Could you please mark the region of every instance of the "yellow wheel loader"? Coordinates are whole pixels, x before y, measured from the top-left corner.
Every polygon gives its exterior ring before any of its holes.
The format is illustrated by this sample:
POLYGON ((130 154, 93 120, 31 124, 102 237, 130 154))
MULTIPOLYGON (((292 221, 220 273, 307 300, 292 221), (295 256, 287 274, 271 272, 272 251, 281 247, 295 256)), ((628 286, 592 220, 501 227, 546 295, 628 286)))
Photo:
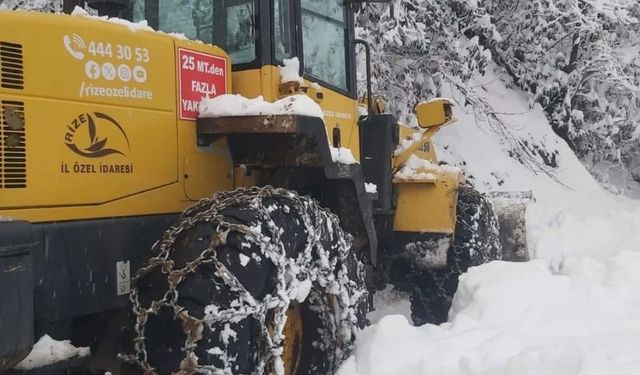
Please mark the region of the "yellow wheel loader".
MULTIPOLYGON (((431 138, 440 127, 454 122, 451 102, 440 98, 416 105, 419 128, 400 126, 392 115, 383 113, 370 88, 370 59, 367 52, 367 93, 357 93, 355 44, 367 44, 354 37, 354 0, 129 0, 90 0, 87 5, 114 19, 92 17, 76 7, 72 15, 14 11, 0 11, 0 286, 0 374, 42 373, 253 374, 333 374, 348 353, 358 328, 364 326, 375 288, 388 281, 411 290, 415 322, 443 322, 460 274, 472 265, 500 258, 502 253, 524 254, 525 237, 501 233, 491 202, 464 181, 460 170, 438 163, 431 138), (236 113, 199 117, 199 104, 203 98, 219 99, 231 94, 273 102, 286 98, 310 101, 323 116, 295 113, 236 113), (33 345, 45 335, 91 349, 59 358, 34 359, 33 345), (284 77, 278 67, 297 56, 301 79, 284 77), (145 19, 157 33, 136 22, 145 19)), ((522 224, 523 207, 510 213, 511 224, 522 224)), ((65 10, 72 11, 74 2, 64 1, 65 10)))

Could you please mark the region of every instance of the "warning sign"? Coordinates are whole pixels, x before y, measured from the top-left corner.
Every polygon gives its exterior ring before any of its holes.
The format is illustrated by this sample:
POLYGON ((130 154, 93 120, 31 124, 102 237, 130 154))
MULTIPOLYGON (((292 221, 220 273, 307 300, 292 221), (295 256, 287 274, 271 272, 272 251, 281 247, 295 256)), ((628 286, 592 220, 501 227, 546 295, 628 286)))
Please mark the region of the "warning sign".
POLYGON ((179 72, 180 90, 179 100, 180 112, 180 118, 184 120, 196 120, 198 113, 198 103, 207 96, 212 97, 218 96, 226 93, 226 83, 227 75, 226 60, 220 57, 180 48, 178 51, 180 66, 179 72))

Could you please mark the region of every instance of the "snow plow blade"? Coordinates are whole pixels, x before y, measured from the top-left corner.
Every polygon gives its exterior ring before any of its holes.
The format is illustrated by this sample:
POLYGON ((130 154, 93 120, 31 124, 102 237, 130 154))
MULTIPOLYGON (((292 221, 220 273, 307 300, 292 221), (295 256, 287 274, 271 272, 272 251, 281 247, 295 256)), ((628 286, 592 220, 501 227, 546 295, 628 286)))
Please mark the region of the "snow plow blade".
POLYGON ((500 227, 499 234, 500 241, 502 246, 503 260, 517 262, 524 262, 530 260, 531 256, 527 244, 526 211, 528 206, 534 199, 531 191, 520 191, 516 192, 490 192, 488 195, 496 213, 500 227))

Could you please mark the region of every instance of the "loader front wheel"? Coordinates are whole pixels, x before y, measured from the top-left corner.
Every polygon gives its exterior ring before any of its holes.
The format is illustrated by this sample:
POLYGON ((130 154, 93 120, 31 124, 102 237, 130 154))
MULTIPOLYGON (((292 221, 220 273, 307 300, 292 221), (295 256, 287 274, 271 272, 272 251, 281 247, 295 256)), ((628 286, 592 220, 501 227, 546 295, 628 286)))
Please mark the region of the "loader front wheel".
POLYGON ((456 225, 454 237, 447 256, 447 267, 442 269, 432 269, 416 271, 412 286, 411 303, 411 316, 415 325, 422 325, 427 323, 438 324, 447 321, 450 307, 458 285, 458 277, 471 267, 502 258, 502 253, 499 238, 499 229, 498 220, 491 203, 485 195, 479 192, 468 182, 459 187, 458 193, 456 225))
POLYGON ((364 268, 351 251, 351 237, 340 229, 338 218, 309 198, 299 196, 288 190, 265 187, 217 193, 212 199, 205 199, 186 211, 177 222, 154 247, 156 254, 135 276, 131 296, 135 321, 133 325, 133 354, 123 356, 124 360, 146 373, 164 374, 225 373, 298 375, 316 373, 321 369, 332 374, 348 354, 363 313, 359 308, 367 297, 364 282, 364 268))

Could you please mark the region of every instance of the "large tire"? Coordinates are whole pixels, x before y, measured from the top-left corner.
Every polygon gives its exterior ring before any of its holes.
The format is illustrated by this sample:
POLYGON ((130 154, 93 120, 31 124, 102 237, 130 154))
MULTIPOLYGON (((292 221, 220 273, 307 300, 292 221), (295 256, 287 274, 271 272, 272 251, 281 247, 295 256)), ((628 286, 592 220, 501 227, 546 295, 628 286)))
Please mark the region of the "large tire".
POLYGON ((457 214, 455 232, 452 244, 447 256, 447 267, 443 269, 433 269, 417 271, 413 281, 411 300, 411 311, 412 319, 415 325, 422 325, 427 323, 438 324, 447 321, 453 297, 457 289, 459 276, 471 267, 502 258, 502 252, 499 237, 499 226, 497 217, 490 202, 486 196, 473 188, 469 183, 465 183, 458 189, 457 214))
POLYGON ((332 374, 349 353, 355 333, 363 322, 362 301, 366 301, 363 266, 350 251, 351 237, 342 231, 336 216, 318 206, 316 202, 286 190, 267 187, 218 193, 211 199, 205 199, 186 211, 177 222, 154 247, 157 253, 135 276, 131 296, 135 321, 133 325, 133 354, 122 356, 124 360, 147 373, 168 374, 259 374, 274 373, 290 375, 323 373, 332 374), (293 338, 284 337, 287 311, 299 311, 298 318, 302 323, 301 336, 293 338), (289 350, 294 346, 295 353, 288 355, 291 363, 283 363, 282 356, 284 342, 289 339, 297 341, 292 345, 286 344, 289 350))

